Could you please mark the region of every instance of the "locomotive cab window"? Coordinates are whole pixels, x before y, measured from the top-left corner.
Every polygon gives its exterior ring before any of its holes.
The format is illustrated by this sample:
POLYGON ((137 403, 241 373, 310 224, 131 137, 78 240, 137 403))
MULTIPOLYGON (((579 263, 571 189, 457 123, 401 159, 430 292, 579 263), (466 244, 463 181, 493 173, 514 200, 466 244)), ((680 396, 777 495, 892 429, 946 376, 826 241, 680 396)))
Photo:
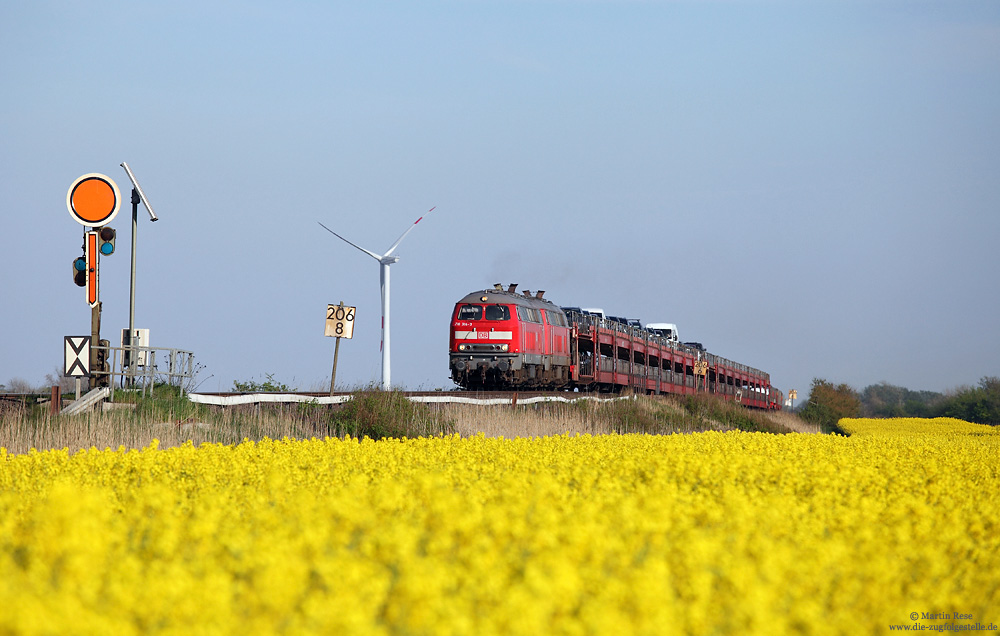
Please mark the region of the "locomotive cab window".
POLYGON ((485 320, 494 320, 498 321, 503 320, 510 320, 510 312, 508 307, 503 305, 488 305, 485 309, 485 320))
POLYGON ((460 307, 457 318, 459 320, 478 320, 482 319, 483 309, 480 305, 464 305, 460 307))

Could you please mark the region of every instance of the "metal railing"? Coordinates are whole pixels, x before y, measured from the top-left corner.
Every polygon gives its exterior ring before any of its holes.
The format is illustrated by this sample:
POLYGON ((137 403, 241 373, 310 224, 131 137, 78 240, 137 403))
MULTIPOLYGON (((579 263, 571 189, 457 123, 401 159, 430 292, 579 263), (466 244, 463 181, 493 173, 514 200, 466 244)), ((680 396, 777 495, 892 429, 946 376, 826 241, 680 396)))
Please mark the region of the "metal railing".
POLYGON ((104 351, 107 362, 107 371, 91 369, 91 375, 107 380, 110 385, 141 390, 144 397, 158 379, 171 386, 177 386, 183 396, 186 385, 193 381, 195 373, 194 356, 193 352, 177 349, 148 347, 133 345, 127 345, 122 347, 102 346, 93 347, 99 351, 104 351), (158 353, 163 368, 157 363, 158 353))

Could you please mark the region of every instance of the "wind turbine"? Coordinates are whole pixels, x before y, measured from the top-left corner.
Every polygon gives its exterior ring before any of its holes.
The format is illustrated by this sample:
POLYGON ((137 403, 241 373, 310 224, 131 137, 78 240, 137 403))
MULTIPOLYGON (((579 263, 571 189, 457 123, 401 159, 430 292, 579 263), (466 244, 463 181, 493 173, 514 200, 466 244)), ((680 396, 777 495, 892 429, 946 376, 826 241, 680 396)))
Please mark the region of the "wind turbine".
MULTIPOLYGON (((382 326, 382 340, 380 346, 382 357, 382 390, 389 390, 391 373, 390 354, 390 266, 398 261, 400 257, 391 255, 404 239, 416 226, 423 219, 422 215, 395 241, 382 256, 357 245, 343 237, 319 222, 322 227, 350 245, 372 257, 380 263, 380 275, 382 326)), ((433 206, 428 212, 433 211, 437 206, 433 206)))

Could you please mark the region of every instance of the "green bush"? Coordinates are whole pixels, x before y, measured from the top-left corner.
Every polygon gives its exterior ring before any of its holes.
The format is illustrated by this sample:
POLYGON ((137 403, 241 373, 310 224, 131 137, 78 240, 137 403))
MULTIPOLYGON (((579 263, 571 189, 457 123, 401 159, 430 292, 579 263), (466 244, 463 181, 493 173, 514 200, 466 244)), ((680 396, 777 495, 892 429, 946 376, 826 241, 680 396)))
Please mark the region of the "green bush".
POLYGON ((333 414, 330 432, 338 437, 350 436, 356 438, 368 437, 373 439, 392 438, 411 438, 454 433, 454 424, 436 414, 425 404, 412 402, 401 391, 395 390, 386 391, 373 388, 367 388, 353 392, 351 400, 333 414))
POLYGON ((940 411, 942 415, 956 418, 975 423, 996 425, 1000 424, 1000 378, 989 376, 981 379, 979 386, 975 388, 965 389, 946 400, 941 406, 940 411))
POLYGON ((819 425, 824 432, 834 432, 843 433, 837 427, 837 422, 843 418, 855 418, 861 416, 861 401, 857 392, 847 384, 835 385, 823 379, 815 378, 812 383, 810 395, 806 404, 799 412, 800 417, 809 422, 819 425))
POLYGON ((274 374, 265 374, 266 379, 263 383, 257 382, 252 379, 245 382, 234 381, 233 392, 250 393, 272 392, 281 393, 295 392, 296 389, 285 384, 274 380, 274 374))

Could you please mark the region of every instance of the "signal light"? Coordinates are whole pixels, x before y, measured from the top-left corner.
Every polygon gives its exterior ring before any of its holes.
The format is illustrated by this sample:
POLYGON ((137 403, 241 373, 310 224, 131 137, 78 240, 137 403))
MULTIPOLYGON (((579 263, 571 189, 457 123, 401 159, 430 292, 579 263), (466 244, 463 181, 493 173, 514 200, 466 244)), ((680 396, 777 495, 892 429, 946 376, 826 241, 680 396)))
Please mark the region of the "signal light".
POLYGON ((85 257, 77 257, 73 262, 73 274, 75 285, 82 287, 86 286, 87 278, 87 266, 85 257))
POLYGON ((99 248, 101 255, 109 255, 113 253, 115 249, 115 244, 116 232, 112 227, 105 226, 100 229, 99 234, 100 244, 99 248))

